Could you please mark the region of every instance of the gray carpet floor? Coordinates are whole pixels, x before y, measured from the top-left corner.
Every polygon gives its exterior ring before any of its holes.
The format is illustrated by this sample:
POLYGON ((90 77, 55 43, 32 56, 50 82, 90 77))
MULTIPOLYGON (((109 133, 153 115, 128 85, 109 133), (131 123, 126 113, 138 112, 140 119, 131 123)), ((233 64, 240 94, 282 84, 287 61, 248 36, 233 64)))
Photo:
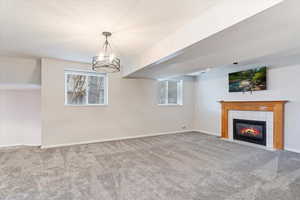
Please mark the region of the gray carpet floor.
POLYGON ((295 153, 281 151, 271 152, 262 149, 224 141, 212 136, 196 133, 178 134, 92 144, 42 150, 38 148, 27 148, 5 149, 0 150, 0 200, 7 200, 87 200, 295 200, 300 199, 300 155, 295 153))

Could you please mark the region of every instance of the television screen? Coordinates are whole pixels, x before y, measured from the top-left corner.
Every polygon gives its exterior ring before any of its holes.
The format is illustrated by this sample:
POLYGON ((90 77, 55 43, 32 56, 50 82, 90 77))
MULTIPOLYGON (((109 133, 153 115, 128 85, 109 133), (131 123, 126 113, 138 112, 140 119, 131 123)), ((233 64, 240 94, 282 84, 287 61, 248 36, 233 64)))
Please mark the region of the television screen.
POLYGON ((229 92, 242 92, 255 91, 266 90, 267 88, 267 67, 260 67, 258 68, 252 69, 238 72, 230 73, 229 76, 229 92))

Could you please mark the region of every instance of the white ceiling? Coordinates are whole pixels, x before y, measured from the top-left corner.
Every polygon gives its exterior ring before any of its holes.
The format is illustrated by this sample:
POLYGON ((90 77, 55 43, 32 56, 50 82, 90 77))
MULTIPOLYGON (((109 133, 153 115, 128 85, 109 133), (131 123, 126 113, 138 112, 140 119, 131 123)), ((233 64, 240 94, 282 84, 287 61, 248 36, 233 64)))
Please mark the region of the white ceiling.
POLYGON ((0 37, 0 55, 22 56, 51 57, 75 61, 89 62, 92 56, 96 54, 102 45, 103 39, 99 37, 102 31, 113 31, 112 46, 120 55, 123 60, 127 60, 131 57, 148 48, 158 40, 162 39, 169 34, 203 11, 222 0, 110 0, 13 0, 0 0, 0 22, 1 26, 0 37))
POLYGON ((300 63, 300 11, 299 13, 300 4, 300 0, 287 0, 282 3, 240 23, 235 25, 180 51, 174 58, 158 64, 153 64, 129 75, 129 77, 158 78, 163 78, 188 74, 209 68, 214 68, 228 66, 237 61, 242 65, 256 65, 279 66, 289 65, 293 64, 300 63))

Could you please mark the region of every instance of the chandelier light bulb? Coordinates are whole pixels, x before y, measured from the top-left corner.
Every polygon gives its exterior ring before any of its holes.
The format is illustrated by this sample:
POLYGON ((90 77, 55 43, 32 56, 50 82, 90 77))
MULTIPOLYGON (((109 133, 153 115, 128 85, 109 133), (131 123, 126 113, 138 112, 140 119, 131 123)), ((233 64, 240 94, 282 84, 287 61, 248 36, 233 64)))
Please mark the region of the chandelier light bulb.
POLYGON ((109 59, 111 63, 114 59, 115 57, 115 55, 114 54, 110 54, 109 59))
POLYGON ((104 53, 102 51, 100 54, 99 52, 98 59, 99 61, 104 60, 104 53))

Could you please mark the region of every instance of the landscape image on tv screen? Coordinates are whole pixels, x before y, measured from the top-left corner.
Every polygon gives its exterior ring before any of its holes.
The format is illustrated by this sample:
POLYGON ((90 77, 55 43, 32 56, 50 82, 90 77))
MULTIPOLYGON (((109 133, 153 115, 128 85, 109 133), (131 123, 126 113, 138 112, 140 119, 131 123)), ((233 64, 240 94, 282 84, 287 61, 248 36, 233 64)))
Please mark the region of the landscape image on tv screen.
POLYGON ((255 91, 266 90, 267 88, 267 67, 261 67, 257 68, 248 70, 231 73, 229 75, 229 92, 246 92, 251 91, 249 92, 255 91))

